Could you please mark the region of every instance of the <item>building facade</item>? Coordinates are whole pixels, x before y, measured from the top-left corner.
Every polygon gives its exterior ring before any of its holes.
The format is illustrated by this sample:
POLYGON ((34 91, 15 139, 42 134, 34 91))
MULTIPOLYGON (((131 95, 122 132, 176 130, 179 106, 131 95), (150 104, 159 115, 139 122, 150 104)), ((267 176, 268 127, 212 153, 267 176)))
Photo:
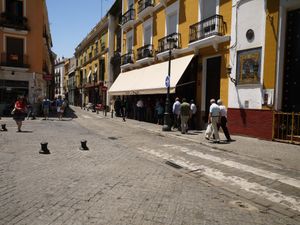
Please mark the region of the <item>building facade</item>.
POLYGON ((122 40, 121 73, 109 90, 109 94, 113 96, 125 96, 130 103, 131 107, 130 117, 136 118, 135 104, 138 99, 142 99, 145 103, 144 121, 155 122, 154 108, 156 103, 164 105, 167 91, 166 80, 170 81, 171 105, 176 97, 193 99, 198 107, 197 122, 198 128, 203 128, 207 122, 209 103, 210 98, 222 98, 226 105, 228 101, 228 86, 229 80, 226 73, 226 67, 229 60, 229 51, 231 28, 231 1, 225 0, 182 0, 165 0, 157 1, 149 0, 141 1, 123 0, 122 5, 122 19, 121 23, 122 33, 122 40))
POLYGON ((3 112, 8 105, 15 101, 18 95, 23 95, 28 96, 28 100, 32 103, 38 102, 40 98, 50 93, 50 89, 53 70, 53 60, 54 54, 51 50, 52 44, 51 35, 49 25, 46 5, 45 1, 35 0, 28 1, 24 0, 1 0, 0 5, 0 10, 1 14, 0 21, 0 50, 1 54, 0 63, 0 113, 3 112))
POLYGON ((55 91, 54 89, 55 96, 53 97, 58 97, 59 95, 63 97, 65 97, 64 81, 65 77, 65 62, 68 60, 63 57, 55 60, 54 67, 54 75, 55 91))
POLYGON ((232 1, 232 23, 230 57, 230 61, 228 67, 232 69, 230 74, 234 82, 230 82, 228 91, 229 95, 228 107, 229 111, 230 130, 234 133, 266 139, 290 139, 292 141, 293 137, 299 141, 300 129, 299 122, 299 118, 291 114, 300 112, 300 102, 296 93, 299 88, 299 78, 298 74, 300 54, 300 1, 273 0, 253 0, 249 1, 232 1))
POLYGON ((75 57, 77 61, 77 65, 75 74, 78 88, 80 95, 76 96, 81 105, 85 105, 89 103, 97 104, 98 103, 105 103, 106 99, 106 86, 108 82, 107 69, 107 64, 108 56, 107 58, 108 47, 107 43, 108 33, 108 19, 106 15, 91 31, 80 44, 76 47, 75 52, 75 57))

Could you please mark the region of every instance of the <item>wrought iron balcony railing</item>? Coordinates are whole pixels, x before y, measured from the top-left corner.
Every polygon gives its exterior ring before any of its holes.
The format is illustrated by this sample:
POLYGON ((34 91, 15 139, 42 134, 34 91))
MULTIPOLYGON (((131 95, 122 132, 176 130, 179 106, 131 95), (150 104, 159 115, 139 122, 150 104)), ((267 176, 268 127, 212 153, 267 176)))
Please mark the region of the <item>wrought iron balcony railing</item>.
POLYGON ((138 49, 137 50, 137 60, 139 60, 150 57, 153 57, 153 45, 151 44, 147 44, 149 45, 146 45, 138 49))
POLYGON ((134 63, 134 55, 133 51, 131 51, 121 56, 121 65, 131 64, 134 63))
POLYGON ((131 8, 132 9, 130 9, 122 15, 122 25, 123 25, 129 21, 132 20, 136 19, 135 18, 135 10, 131 8))
POLYGON ((1 66, 14 67, 28 68, 29 67, 28 62, 28 56, 26 55, 14 53, 8 53, 4 52, 2 53, 1 54, 1 66))
POLYGON ((173 33, 169 35, 162 38, 158 40, 158 53, 161 53, 170 49, 174 49, 173 48, 177 49, 181 48, 181 34, 179 33, 173 33))
POLYGON ((211 17, 210 17, 199 22, 190 26, 190 36, 189 41, 190 43, 196 41, 206 38, 210 36, 217 35, 221 36, 224 35, 224 27, 223 16, 219 15, 215 15, 211 17))
POLYGON ((147 7, 154 6, 155 1, 153 0, 142 0, 138 1, 138 13, 142 12, 143 10, 147 8, 147 7))
POLYGON ((9 13, 3 12, 0 17, 0 26, 2 26, 12 28, 28 30, 28 26, 27 19, 26 17, 22 17, 14 15, 9 13))

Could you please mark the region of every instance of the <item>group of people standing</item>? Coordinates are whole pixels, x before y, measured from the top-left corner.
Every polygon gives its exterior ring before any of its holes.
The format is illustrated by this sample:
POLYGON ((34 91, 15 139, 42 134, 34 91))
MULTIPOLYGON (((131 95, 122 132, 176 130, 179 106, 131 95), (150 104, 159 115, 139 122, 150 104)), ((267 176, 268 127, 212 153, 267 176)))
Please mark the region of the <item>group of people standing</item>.
POLYGON ((186 99, 187 98, 183 98, 181 103, 179 98, 177 96, 173 105, 172 110, 174 116, 173 121, 174 121, 173 126, 174 129, 176 129, 180 130, 183 134, 187 133, 189 129, 195 129, 196 120, 195 122, 196 116, 197 108, 193 100, 191 100, 189 104, 186 99))
MULTIPOLYGON (((21 127, 22 127, 22 123, 25 119, 25 117, 29 118, 30 115, 32 111, 32 108, 28 103, 27 99, 23 96, 19 96, 17 99, 11 112, 12 116, 15 121, 17 125, 17 132, 22 132, 21 127)), ((47 98, 45 97, 42 102, 41 105, 44 117, 44 121, 45 120, 49 119, 49 112, 51 108, 52 103, 55 103, 55 106, 59 120, 62 120, 62 117, 65 109, 67 105, 67 101, 63 100, 61 96, 57 96, 59 97, 54 101, 51 101, 47 98)))
POLYGON ((227 142, 229 142, 233 141, 230 136, 229 131, 227 127, 227 112, 226 108, 223 104, 221 99, 219 99, 216 103, 215 99, 211 99, 210 102, 209 114, 208 119, 208 125, 205 134, 205 138, 209 141, 212 135, 215 143, 220 143, 219 130, 220 126, 221 127, 227 140, 227 142))

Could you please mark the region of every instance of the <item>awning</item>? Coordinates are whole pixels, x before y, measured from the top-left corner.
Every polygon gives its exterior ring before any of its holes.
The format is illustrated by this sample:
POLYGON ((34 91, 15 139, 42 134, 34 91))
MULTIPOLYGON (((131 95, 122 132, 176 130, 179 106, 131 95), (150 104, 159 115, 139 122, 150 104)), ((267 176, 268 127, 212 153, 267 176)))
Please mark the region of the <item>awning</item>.
MULTIPOLYGON (((108 92, 111 95, 129 95, 158 94, 165 94, 167 89, 165 85, 165 80, 168 74, 168 61, 160 63, 139 69, 137 69, 127 72, 121 73, 110 88, 108 92)), ((182 75, 192 59, 194 55, 189 55, 184 57, 178 58, 171 61, 170 91, 170 93, 175 93, 175 88, 182 75)))

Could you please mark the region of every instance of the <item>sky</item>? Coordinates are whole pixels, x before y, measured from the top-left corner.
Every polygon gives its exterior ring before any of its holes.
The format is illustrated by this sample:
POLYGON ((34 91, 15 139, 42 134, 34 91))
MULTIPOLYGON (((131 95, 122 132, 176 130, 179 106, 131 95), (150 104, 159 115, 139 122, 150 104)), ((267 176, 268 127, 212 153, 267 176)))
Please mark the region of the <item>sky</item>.
POLYGON ((114 0, 46 0, 48 10, 48 14, 53 46, 52 50, 59 58, 63 57, 68 58, 72 57, 74 55, 75 49, 78 45, 101 19, 101 15, 104 16, 113 4, 114 0))

